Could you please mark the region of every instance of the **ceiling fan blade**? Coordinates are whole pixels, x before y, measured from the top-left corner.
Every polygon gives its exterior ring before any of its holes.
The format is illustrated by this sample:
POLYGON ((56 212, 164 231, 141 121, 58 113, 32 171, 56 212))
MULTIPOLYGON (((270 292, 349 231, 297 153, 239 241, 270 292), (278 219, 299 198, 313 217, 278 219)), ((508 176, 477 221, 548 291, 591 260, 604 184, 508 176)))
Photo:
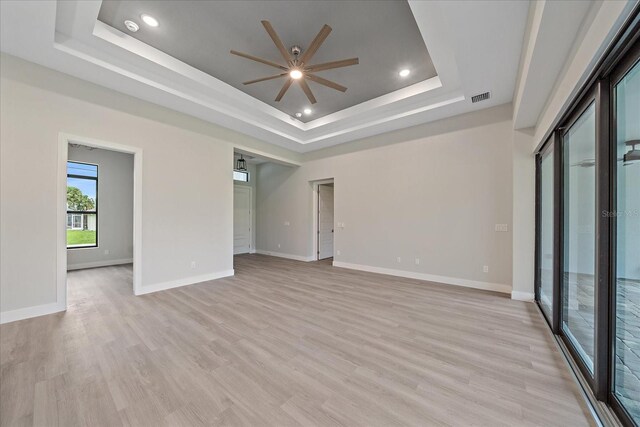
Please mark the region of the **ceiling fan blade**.
POLYGON ((345 67, 359 64, 359 58, 353 58, 349 59, 335 61, 313 65, 305 68, 307 71, 314 72, 331 69, 345 67))
POLYGON ((278 68, 284 70, 288 70, 288 68, 274 62, 260 58, 247 54, 233 50, 230 51, 231 54, 246 58, 255 61, 278 68))
POLYGON ((282 42, 272 26, 269 21, 263 20, 261 22, 276 46, 287 63, 290 63, 291 59, 289 53, 282 42))
POLYGON ((315 53, 325 40, 328 36, 332 30, 332 28, 325 24, 312 42, 306 50, 304 51, 300 60, 303 63, 305 63, 311 59, 315 53))
POLYGON ((305 77, 315 82, 328 87, 335 89, 339 91, 344 92, 348 89, 347 88, 343 86, 329 80, 310 74, 305 74, 305 77))
POLYGON ((304 78, 303 78, 299 80, 300 85, 305 94, 311 103, 311 104, 315 104, 317 102, 307 83, 304 78))
POLYGON ((275 79, 288 75, 288 73, 282 73, 277 75, 261 78, 245 82, 242 83, 245 85, 247 85, 259 82, 275 79))
POLYGON ((293 81, 293 79, 289 78, 285 83, 275 99, 276 102, 279 102, 287 91, 291 85, 293 81))

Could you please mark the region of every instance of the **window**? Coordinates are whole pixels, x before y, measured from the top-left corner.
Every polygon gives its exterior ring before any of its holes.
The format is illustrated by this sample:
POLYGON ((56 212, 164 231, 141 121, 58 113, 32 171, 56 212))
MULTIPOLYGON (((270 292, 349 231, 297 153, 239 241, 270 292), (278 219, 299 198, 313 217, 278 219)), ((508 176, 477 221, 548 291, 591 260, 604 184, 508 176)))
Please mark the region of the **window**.
POLYGON ((235 181, 248 182, 249 182, 249 173, 246 171, 242 171, 234 170, 233 173, 233 178, 235 181))
POLYGON ((553 276, 554 272, 553 268, 554 258, 554 233, 553 231, 554 219, 554 146, 552 142, 541 156, 539 166, 539 178, 538 185, 540 196, 538 210, 539 225, 538 260, 538 275, 539 297, 542 309, 548 320, 551 321, 554 296, 553 291, 553 276))
POLYGON ((563 221, 564 235, 564 265, 562 287, 563 302, 562 329, 572 342, 591 373, 593 373, 594 347, 595 290, 595 267, 596 169, 596 132, 595 103, 592 102, 563 135, 564 215, 563 221))
POLYGON ((66 222, 67 234, 67 248, 80 248, 97 247, 98 207, 97 191, 98 187, 98 165, 68 161, 67 166, 67 218, 66 222))
POLYGON ((616 201, 615 210, 609 214, 615 222, 616 235, 615 244, 616 261, 613 285, 615 289, 615 321, 614 394, 629 415, 636 423, 640 423, 640 183, 640 58, 635 58, 636 62, 628 71, 624 66, 622 72, 627 71, 613 89, 614 102, 612 106, 616 120, 613 124, 614 130, 615 157, 616 201))

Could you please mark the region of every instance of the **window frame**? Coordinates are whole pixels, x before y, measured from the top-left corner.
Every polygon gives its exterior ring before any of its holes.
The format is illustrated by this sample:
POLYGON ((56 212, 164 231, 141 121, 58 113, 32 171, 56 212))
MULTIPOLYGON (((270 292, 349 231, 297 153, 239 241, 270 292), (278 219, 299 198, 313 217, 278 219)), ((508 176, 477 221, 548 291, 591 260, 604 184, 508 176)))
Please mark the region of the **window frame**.
POLYGON ((558 287, 559 309, 556 316, 558 320, 558 327, 557 332, 579 368, 581 373, 591 388, 595 393, 596 385, 598 330, 597 312, 598 302, 598 266, 597 262, 598 246, 598 221, 595 222, 594 261, 594 315, 596 319, 594 326, 594 338, 593 373, 589 368, 586 362, 570 336, 572 332, 564 327, 563 304, 566 298, 564 283, 564 273, 565 231, 564 227, 565 201, 566 192, 564 179, 565 173, 564 155, 566 143, 565 139, 567 134, 589 108, 594 104, 595 124, 596 177, 594 217, 598 219, 598 164, 601 159, 598 147, 602 144, 599 135, 599 113, 601 108, 595 88, 591 88, 572 110, 570 115, 559 125, 557 131, 559 143, 559 174, 556 182, 560 194, 559 201, 559 220, 554 230, 559 236, 558 242, 559 246, 555 248, 558 253, 554 255, 558 262, 559 273, 553 287, 558 287))
POLYGON ((93 163, 71 160, 67 160, 67 171, 70 163, 81 164, 86 165, 95 166, 96 170, 96 176, 92 177, 81 175, 67 173, 67 188, 69 178, 90 180, 95 182, 96 193, 95 200, 95 207, 94 211, 83 211, 69 210, 67 205, 66 215, 72 214, 72 228, 73 226, 73 215, 84 215, 88 214, 95 215, 96 223, 95 244, 91 245, 81 245, 69 246, 67 241, 66 250, 87 249, 94 249, 99 247, 99 193, 99 165, 93 163))
POLYGON ((550 316, 544 311, 541 300, 540 302, 542 281, 541 274, 541 264, 542 242, 541 228, 542 214, 541 192, 542 188, 542 175, 541 173, 542 161, 550 155, 553 155, 553 181, 555 184, 558 177, 558 154, 556 149, 559 145, 555 131, 547 140, 540 151, 536 154, 535 181, 535 240, 534 285, 535 301, 552 331, 557 331, 558 327, 554 322, 557 317, 557 307, 559 300, 557 293, 556 278, 558 270, 555 253, 558 241, 557 229, 558 211, 558 186, 554 184, 554 189, 552 197, 553 201, 553 245, 554 245, 552 297, 553 297, 550 316))

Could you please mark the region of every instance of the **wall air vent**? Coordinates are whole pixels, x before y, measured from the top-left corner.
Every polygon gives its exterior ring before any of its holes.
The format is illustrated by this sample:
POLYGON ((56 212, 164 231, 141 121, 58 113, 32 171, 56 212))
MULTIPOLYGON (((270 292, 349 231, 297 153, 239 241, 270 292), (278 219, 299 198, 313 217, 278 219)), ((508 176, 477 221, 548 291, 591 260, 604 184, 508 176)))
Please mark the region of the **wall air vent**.
POLYGON ((487 100, 490 98, 491 94, 490 92, 487 92, 473 96, 472 97, 472 103, 476 103, 482 101, 487 100))

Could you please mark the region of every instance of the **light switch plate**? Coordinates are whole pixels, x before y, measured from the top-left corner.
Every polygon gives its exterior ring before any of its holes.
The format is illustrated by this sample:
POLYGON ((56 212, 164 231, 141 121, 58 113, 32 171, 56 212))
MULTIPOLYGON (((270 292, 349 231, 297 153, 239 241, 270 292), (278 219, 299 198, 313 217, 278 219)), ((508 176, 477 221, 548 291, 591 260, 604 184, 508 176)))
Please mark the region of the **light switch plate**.
POLYGON ((508 224, 495 224, 495 231, 498 232, 508 232, 508 224))

